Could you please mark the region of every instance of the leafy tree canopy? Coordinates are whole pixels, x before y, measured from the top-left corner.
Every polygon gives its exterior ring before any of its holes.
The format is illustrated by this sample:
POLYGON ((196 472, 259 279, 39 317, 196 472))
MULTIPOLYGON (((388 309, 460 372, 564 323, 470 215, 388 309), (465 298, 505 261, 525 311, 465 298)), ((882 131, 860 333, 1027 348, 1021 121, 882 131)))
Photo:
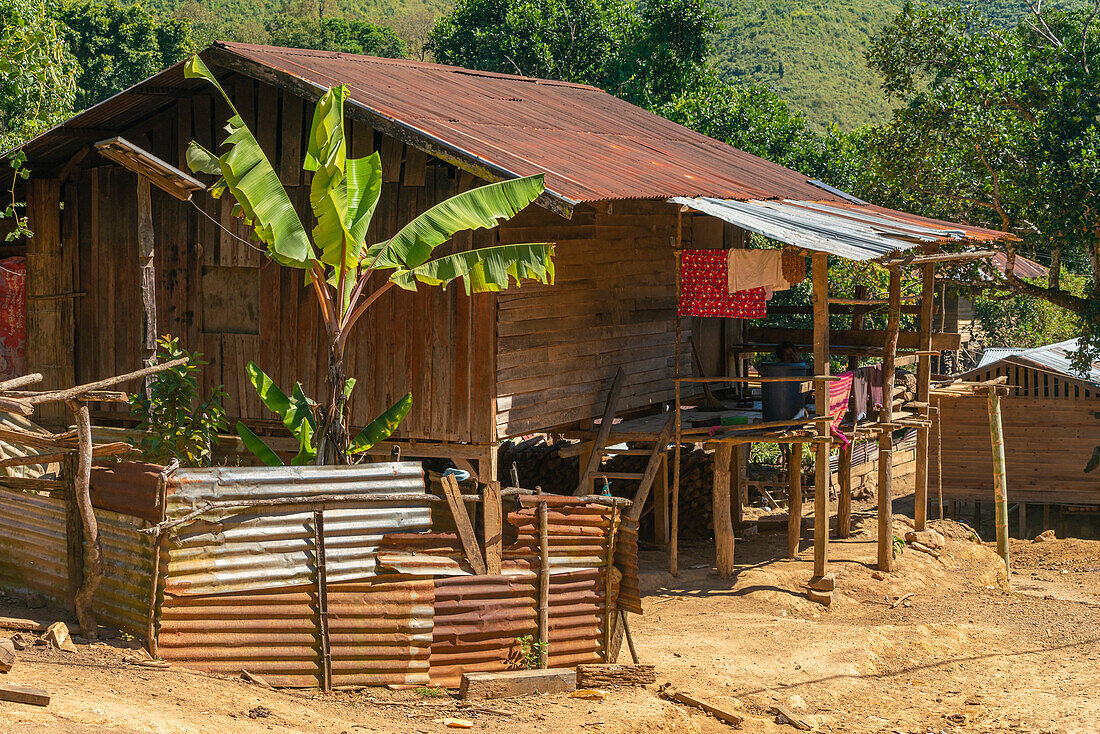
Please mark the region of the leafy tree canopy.
POLYGON ((592 84, 646 108, 666 103, 692 83, 702 80, 711 48, 710 35, 718 28, 716 13, 702 0, 652 0, 642 3, 619 0, 458 0, 451 14, 439 18, 428 37, 427 47, 439 62, 478 69, 592 84))
POLYGON ((978 283, 1049 301, 1079 316, 1085 336, 1080 360, 1100 351, 1100 56, 1100 39, 1090 29, 1095 10, 1037 10, 1010 29, 999 28, 972 9, 909 3, 869 50, 868 62, 883 78, 884 88, 901 104, 887 125, 863 133, 862 195, 873 200, 932 215, 950 217, 1014 233, 1022 239, 1021 249, 1046 261, 1058 261, 1088 277, 1086 293, 1079 296, 1056 281, 1038 285, 1009 274, 1002 283, 978 283))
POLYGON ((80 67, 76 109, 84 109, 184 59, 195 50, 188 22, 161 16, 142 2, 122 3, 117 0, 69 0, 61 5, 58 16, 64 25, 64 34, 80 67))
POLYGON ((71 114, 76 94, 76 61, 59 33, 54 17, 55 6, 42 0, 0 0, 0 150, 8 150, 47 128, 59 123, 71 114))
POLYGON ((405 42, 390 28, 359 20, 349 20, 339 17, 316 19, 288 13, 278 15, 267 24, 270 44, 287 47, 315 49, 393 58, 404 58, 408 55, 405 42))

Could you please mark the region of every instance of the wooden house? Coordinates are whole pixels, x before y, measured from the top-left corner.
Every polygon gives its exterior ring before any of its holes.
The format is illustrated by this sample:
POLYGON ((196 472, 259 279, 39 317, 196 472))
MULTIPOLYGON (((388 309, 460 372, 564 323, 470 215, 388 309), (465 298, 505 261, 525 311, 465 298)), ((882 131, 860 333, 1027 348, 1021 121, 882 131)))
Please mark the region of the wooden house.
MULTIPOLYGON (((1009 501, 1017 507, 1016 524, 1021 535, 1028 534, 1028 505, 1039 505, 1048 518, 1051 506, 1069 506, 1100 514, 1100 471, 1085 472, 1086 465, 1100 442, 1100 364, 1094 363, 1085 375, 1073 371, 1070 357, 1077 349, 1077 339, 1033 349, 996 351, 988 361, 958 377, 965 381, 983 381, 1006 377, 1011 394, 1002 407, 1009 501)), ((985 400, 939 400, 940 421, 938 452, 941 460, 930 463, 931 481, 937 486, 942 481, 943 500, 954 507, 961 502, 991 505, 993 496, 992 454, 985 400)))

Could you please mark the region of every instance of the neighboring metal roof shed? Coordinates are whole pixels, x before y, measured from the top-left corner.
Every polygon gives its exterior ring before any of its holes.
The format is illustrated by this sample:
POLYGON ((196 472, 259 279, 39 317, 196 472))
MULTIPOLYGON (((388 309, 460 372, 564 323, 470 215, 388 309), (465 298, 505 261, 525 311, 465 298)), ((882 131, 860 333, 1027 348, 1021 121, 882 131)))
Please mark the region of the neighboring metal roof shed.
POLYGON ((1030 349, 992 348, 985 350, 978 365, 959 377, 965 377, 977 371, 1002 362, 1034 367, 1061 374, 1074 379, 1100 386, 1100 361, 1092 361, 1087 372, 1083 375, 1073 369, 1072 358, 1078 349, 1079 339, 1072 339, 1061 342, 1030 349))
POLYGON ((769 201, 761 200, 735 201, 704 197, 695 198, 673 197, 670 201, 730 223, 747 230, 786 244, 831 254, 857 261, 875 260, 894 252, 904 251, 920 245, 937 245, 952 242, 987 242, 1006 237, 1006 233, 927 219, 880 207, 837 202, 797 200, 769 201))

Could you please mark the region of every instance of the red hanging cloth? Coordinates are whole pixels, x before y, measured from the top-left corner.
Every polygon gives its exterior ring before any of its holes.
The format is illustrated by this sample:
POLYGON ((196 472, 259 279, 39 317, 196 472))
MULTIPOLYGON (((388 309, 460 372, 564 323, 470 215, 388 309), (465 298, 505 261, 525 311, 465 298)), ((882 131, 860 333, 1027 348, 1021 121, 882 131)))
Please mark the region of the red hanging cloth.
POLYGON ((766 296, 764 287, 730 293, 728 287, 727 250, 684 250, 681 254, 681 281, 678 311, 681 316, 724 317, 753 319, 766 317, 766 296))

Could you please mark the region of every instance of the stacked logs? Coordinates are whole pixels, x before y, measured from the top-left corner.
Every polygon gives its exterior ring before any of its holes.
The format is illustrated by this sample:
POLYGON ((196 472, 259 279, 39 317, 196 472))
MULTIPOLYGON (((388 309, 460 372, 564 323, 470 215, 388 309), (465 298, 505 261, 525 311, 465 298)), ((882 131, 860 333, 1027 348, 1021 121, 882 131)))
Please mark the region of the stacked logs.
POLYGON ((577 442, 564 439, 554 439, 541 434, 530 438, 502 443, 498 451, 499 481, 505 486, 511 486, 511 466, 515 462, 521 487, 529 488, 540 486, 545 493, 571 495, 576 488, 579 472, 579 459, 575 451, 569 456, 562 456, 563 451, 577 442))

